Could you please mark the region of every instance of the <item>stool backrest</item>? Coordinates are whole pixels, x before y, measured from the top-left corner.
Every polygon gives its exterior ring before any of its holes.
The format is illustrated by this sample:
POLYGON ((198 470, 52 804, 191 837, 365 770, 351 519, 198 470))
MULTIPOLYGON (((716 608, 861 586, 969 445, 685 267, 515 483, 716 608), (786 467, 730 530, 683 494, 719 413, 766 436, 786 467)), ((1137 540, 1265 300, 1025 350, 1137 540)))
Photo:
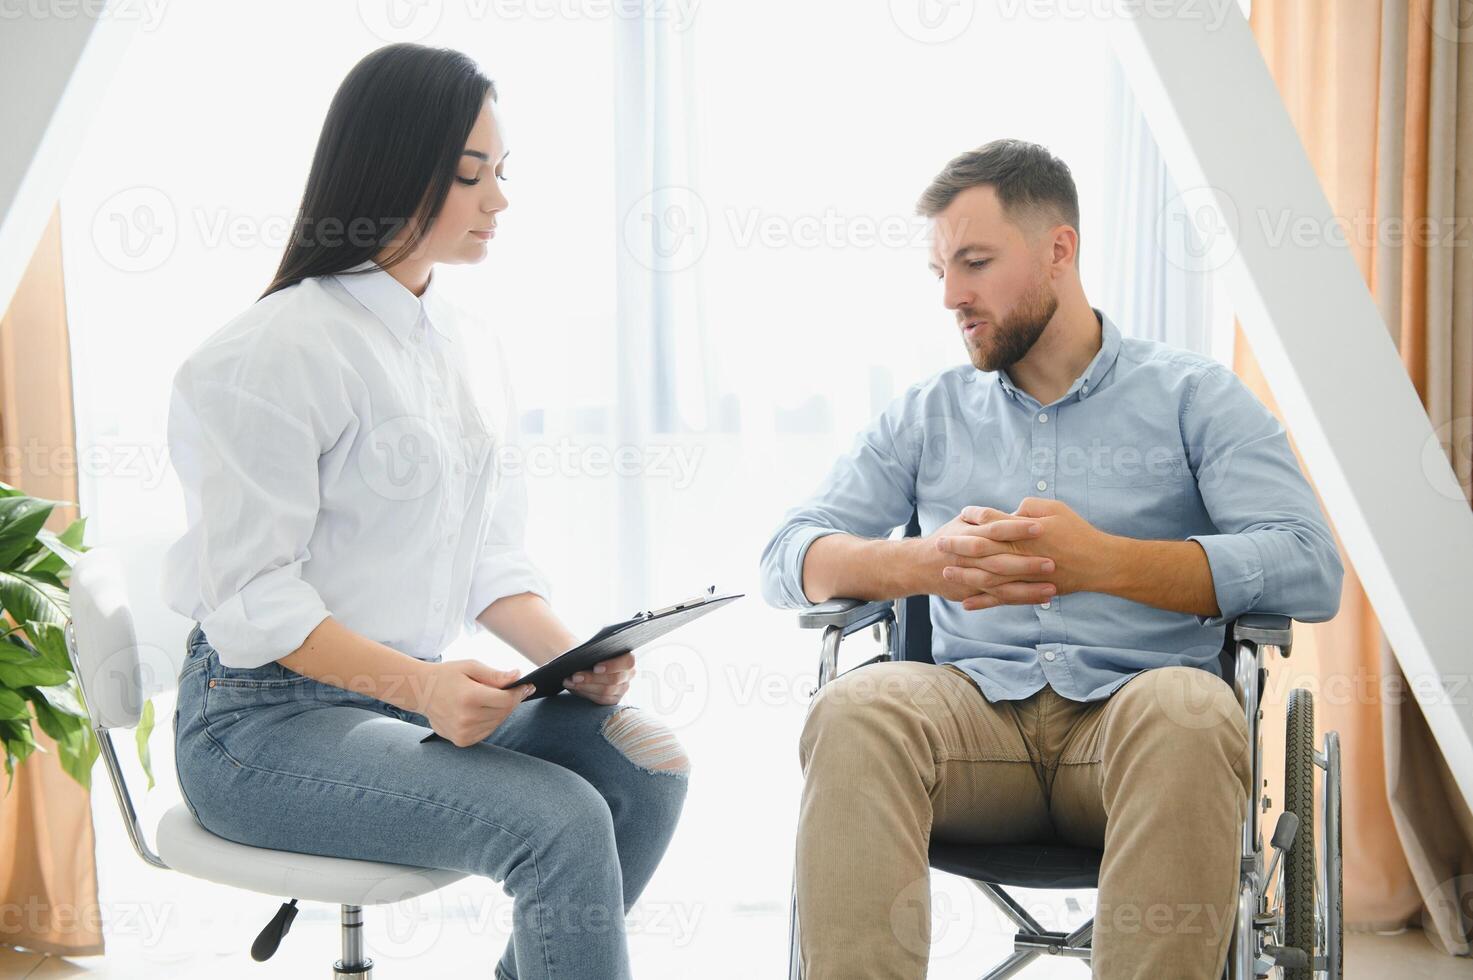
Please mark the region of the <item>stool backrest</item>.
POLYGON ((112 548, 94 547, 83 554, 72 567, 70 581, 71 619, 67 629, 67 646, 93 726, 102 729, 134 727, 139 721, 145 697, 141 675, 139 649, 133 615, 127 599, 121 562, 112 548))
POLYGON ((105 765, 124 823, 136 852, 153 867, 169 868, 148 845, 110 736, 111 728, 131 728, 138 724, 146 698, 143 669, 133 614, 125 591, 123 567, 118 555, 107 547, 94 547, 83 554, 72 566, 70 582, 71 618, 66 629, 67 648, 97 739, 100 756, 105 765))

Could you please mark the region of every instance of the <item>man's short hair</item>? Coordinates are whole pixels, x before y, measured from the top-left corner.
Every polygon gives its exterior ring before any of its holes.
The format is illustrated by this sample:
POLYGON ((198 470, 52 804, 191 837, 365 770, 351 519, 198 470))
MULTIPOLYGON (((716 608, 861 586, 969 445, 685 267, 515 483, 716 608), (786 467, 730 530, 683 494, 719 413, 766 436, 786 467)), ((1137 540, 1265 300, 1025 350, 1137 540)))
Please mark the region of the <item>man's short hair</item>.
POLYGON ((953 158, 936 177, 917 201, 917 213, 930 219, 943 211, 962 190, 981 185, 992 186, 1007 217, 1016 224, 1044 220, 1050 225, 1067 224, 1079 232, 1079 209, 1077 192, 1069 167, 1041 145, 1015 139, 998 139, 953 158))

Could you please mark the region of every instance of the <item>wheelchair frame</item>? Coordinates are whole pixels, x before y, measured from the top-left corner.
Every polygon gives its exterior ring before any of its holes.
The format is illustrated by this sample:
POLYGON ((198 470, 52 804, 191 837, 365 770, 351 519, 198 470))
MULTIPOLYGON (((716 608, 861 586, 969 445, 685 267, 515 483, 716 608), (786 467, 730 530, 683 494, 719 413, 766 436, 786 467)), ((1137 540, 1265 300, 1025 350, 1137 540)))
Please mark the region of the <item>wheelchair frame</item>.
MULTIPOLYGON (((1313 762, 1322 772, 1323 806, 1316 808, 1323 849, 1316 862, 1315 949, 1302 952, 1284 948, 1284 857, 1297 833, 1297 817, 1283 812, 1272 836, 1273 856, 1268 866, 1259 817, 1268 804, 1262 792, 1261 698, 1267 675, 1261 648, 1272 645, 1287 659, 1292 646, 1292 621, 1286 616, 1250 613, 1231 621, 1226 632, 1233 646, 1232 687, 1246 717, 1251 745, 1251 791, 1241 837, 1238 908, 1224 974, 1225 980, 1257 980, 1280 968, 1329 980, 1340 980, 1343 952, 1341 948, 1340 755, 1338 732, 1325 732, 1323 749, 1314 752, 1313 762)), ((905 656, 906 617, 912 601, 929 601, 925 595, 906 599, 871 601, 835 599, 799 612, 799 627, 823 630, 815 697, 821 687, 837 677, 840 644, 848 635, 871 626, 883 652, 849 669, 885 661, 931 659, 905 656)), ((1090 964, 1093 918, 1068 934, 1046 930, 1000 885, 972 881, 1018 927, 1012 955, 985 974, 981 980, 1000 980, 1014 975, 1040 955, 1067 956, 1090 964)), ((803 980, 799 936, 795 863, 789 922, 789 980, 803 980)))

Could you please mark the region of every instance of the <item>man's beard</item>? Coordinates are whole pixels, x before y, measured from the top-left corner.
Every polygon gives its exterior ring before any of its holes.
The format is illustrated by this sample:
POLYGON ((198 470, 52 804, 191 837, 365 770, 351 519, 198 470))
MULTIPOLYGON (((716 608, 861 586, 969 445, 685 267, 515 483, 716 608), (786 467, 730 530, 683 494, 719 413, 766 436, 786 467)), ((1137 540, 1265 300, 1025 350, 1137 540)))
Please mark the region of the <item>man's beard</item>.
POLYGON ((1058 302, 1046 280, 1040 280, 1036 287, 1023 298, 1003 322, 992 324, 981 342, 963 337, 970 357, 977 370, 996 371, 1010 368, 1027 354, 1039 339, 1057 310, 1058 302))

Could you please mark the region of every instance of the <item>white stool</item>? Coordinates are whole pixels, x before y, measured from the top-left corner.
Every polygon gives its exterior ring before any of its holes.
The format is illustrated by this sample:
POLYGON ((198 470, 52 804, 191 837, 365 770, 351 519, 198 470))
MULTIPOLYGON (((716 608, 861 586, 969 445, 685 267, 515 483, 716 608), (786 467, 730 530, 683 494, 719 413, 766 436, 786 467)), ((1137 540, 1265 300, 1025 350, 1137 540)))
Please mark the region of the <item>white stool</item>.
POLYGON ((70 572, 71 618, 65 630, 67 648, 118 804, 135 850, 149 864, 217 883, 274 896, 290 896, 252 945, 252 958, 263 962, 275 952, 295 916, 297 900, 331 903, 341 906, 341 957, 333 966, 333 979, 371 980, 373 962, 363 954, 362 907, 397 903, 431 892, 465 877, 462 872, 338 858, 248 846, 216 836, 202 827, 182 801, 166 811, 156 831, 158 854, 148 847, 110 738, 110 729, 136 727, 144 700, 135 627, 118 556, 107 548, 93 548, 77 559, 70 572))

